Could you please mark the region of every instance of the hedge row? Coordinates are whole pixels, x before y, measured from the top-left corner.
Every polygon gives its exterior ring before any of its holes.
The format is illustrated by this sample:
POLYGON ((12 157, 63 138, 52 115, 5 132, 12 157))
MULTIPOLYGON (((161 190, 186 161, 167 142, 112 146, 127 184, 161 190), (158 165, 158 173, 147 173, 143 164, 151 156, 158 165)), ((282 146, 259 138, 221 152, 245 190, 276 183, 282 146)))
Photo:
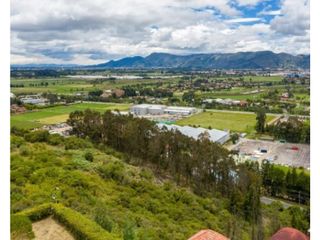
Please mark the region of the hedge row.
POLYGON ((12 240, 17 239, 32 239, 34 238, 34 234, 32 230, 32 223, 28 217, 24 216, 15 215, 11 215, 10 220, 11 238, 12 240))
POLYGON ((101 226, 77 212, 60 204, 43 204, 31 209, 28 209, 16 214, 15 215, 28 217, 31 221, 35 221, 40 220, 51 215, 59 222, 67 228, 73 235, 77 240, 119 240, 121 239, 117 236, 104 230, 101 226))

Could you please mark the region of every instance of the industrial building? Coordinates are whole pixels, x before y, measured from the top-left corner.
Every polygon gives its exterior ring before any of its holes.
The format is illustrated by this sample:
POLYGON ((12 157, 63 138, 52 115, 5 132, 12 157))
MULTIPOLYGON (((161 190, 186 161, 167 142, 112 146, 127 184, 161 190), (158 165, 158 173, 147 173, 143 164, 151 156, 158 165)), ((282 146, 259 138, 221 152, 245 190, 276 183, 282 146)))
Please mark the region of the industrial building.
POLYGON ((166 105, 145 104, 138 104, 140 105, 135 105, 130 108, 130 112, 135 115, 149 115, 147 114, 154 115, 160 115, 164 114, 177 115, 181 115, 185 116, 190 115, 197 112, 196 108, 188 107, 164 106, 166 105))
POLYGON ((230 136, 229 132, 213 129, 207 129, 199 127, 197 128, 192 127, 188 126, 182 126, 174 125, 162 124, 160 123, 156 125, 161 129, 165 127, 169 130, 176 130, 189 137, 191 137, 195 139, 198 139, 200 134, 207 134, 210 140, 210 141, 222 144, 229 140, 230 136))
POLYGON ((30 104, 41 105, 45 105, 48 101, 47 99, 43 98, 39 95, 29 95, 25 96, 21 98, 20 97, 21 102, 23 102, 25 104, 30 104))

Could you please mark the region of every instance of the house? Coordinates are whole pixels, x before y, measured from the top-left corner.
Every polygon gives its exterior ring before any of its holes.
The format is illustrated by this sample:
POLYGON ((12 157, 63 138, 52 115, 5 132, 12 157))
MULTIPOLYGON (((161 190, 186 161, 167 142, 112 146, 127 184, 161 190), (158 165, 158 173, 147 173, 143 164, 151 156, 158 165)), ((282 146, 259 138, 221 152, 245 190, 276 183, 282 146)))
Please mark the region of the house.
POLYGON ((270 240, 309 240, 310 238, 306 235, 298 230, 290 227, 284 227, 279 230, 272 236, 270 240))
POLYGON ((14 114, 18 113, 22 113, 26 112, 26 108, 22 106, 20 106, 16 104, 12 104, 10 107, 10 112, 12 113, 16 113, 14 114))
POLYGON ((112 96, 112 90, 104 90, 102 94, 99 96, 103 98, 108 98, 112 96))
POLYGON ((230 239, 219 233, 209 229, 205 229, 200 231, 188 239, 189 240, 230 240, 230 239))
POLYGON ((118 98, 123 97, 125 93, 125 91, 121 89, 113 89, 112 92, 112 94, 118 98))

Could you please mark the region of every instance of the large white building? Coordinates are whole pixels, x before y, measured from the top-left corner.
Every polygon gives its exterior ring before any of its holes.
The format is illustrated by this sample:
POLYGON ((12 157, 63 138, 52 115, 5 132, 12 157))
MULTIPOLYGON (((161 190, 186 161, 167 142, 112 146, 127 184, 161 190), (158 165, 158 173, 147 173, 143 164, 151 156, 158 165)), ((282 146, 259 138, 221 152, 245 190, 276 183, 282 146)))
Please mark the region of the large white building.
POLYGON ((42 96, 36 95, 30 95, 26 96, 19 99, 25 104, 33 104, 37 105, 37 104, 41 105, 45 105, 48 101, 47 99, 40 97, 42 96))
POLYGON ((145 104, 138 104, 140 105, 135 105, 130 108, 130 112, 135 115, 148 115, 146 114, 155 115, 167 114, 178 115, 185 115, 183 116, 190 115, 197 112, 196 108, 189 107, 185 107, 167 106, 163 105, 145 104))
POLYGON ((160 124, 160 123, 156 125, 161 129, 165 127, 169 130, 176 130, 189 137, 191 137, 195 139, 198 139, 200 134, 207 134, 210 140, 210 141, 222 144, 229 140, 230 136, 229 132, 213 129, 207 129, 199 127, 197 128, 192 127, 188 126, 180 126, 176 125, 160 124))

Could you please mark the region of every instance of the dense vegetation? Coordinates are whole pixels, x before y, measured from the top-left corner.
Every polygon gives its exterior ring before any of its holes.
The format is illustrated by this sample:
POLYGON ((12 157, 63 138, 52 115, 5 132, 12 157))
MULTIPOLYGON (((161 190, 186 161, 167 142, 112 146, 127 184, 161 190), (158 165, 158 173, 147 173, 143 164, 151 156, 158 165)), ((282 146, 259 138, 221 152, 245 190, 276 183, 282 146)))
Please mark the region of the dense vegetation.
POLYGON ((260 227, 254 231, 260 233, 252 238, 251 222, 256 216, 250 215, 246 218, 239 212, 244 206, 248 215, 252 210, 252 200, 249 196, 255 191, 252 184, 244 201, 246 205, 241 204, 242 194, 240 190, 228 200, 219 194, 209 193, 201 197, 192 193, 187 189, 175 186, 172 181, 161 178, 155 178, 148 168, 139 168, 126 164, 122 160, 131 161, 128 157, 100 144, 99 149, 93 148, 93 144, 89 140, 72 137, 65 139, 57 135, 50 135, 43 131, 30 132, 16 129, 12 132, 11 143, 11 195, 12 213, 16 213, 26 209, 46 203, 59 203, 83 214, 114 235, 124 239, 186 239, 199 230, 205 228, 211 228, 228 236, 233 239, 266 239, 279 228, 285 226, 295 226, 304 231, 306 230, 300 226, 308 226, 307 214, 303 211, 295 208, 285 210, 277 203, 267 206, 263 206, 260 210, 260 227), (94 157, 86 160, 89 151, 94 157))
POLYGON ((279 167, 269 163, 267 160, 262 163, 261 171, 263 182, 264 189, 267 194, 275 197, 279 197, 300 203, 308 204, 310 200, 310 178, 309 174, 302 170, 294 168, 288 169, 279 167))
POLYGON ((279 122, 277 124, 269 126, 268 131, 276 137, 274 138, 280 139, 284 139, 288 141, 288 142, 299 143, 310 143, 310 120, 304 121, 299 120, 297 117, 289 117, 287 121, 279 122))
MULTIPOLYGON (((153 123, 145 119, 133 118, 133 116, 124 116, 112 114, 109 110, 102 115, 98 112, 87 110, 83 112, 79 111, 71 113, 68 122, 73 128, 73 133, 79 137, 88 138, 97 144, 101 144, 110 146, 126 154, 127 161, 140 166, 151 166, 158 174, 167 176, 175 181, 178 185, 190 187, 196 193, 202 196, 222 196, 230 199, 228 209, 234 214, 238 215, 252 224, 252 239, 261 238, 262 224, 260 200, 260 192, 262 188, 262 180, 258 163, 248 163, 236 165, 229 155, 228 151, 223 148, 218 144, 210 142, 205 133, 197 140, 187 137, 176 131, 168 131, 165 129, 160 129, 153 123)), ((308 184, 304 190, 308 191, 308 184)))

